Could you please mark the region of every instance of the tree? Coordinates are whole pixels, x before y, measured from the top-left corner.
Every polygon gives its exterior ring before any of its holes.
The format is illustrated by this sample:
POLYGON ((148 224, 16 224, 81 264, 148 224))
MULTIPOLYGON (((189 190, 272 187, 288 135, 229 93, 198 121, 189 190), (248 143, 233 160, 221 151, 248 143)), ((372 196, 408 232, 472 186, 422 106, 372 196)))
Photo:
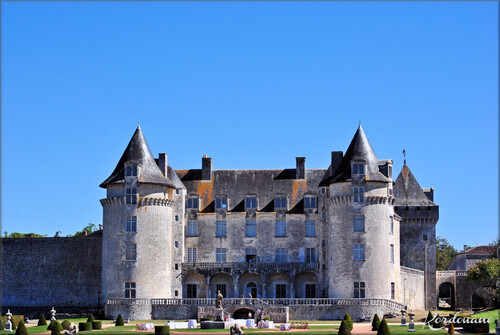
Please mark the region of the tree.
POLYGON ((18 325, 17 328, 16 333, 14 334, 19 335, 28 335, 28 333, 23 321, 21 320, 18 325))
POLYGON ((40 316, 37 326, 47 325, 47 322, 45 317, 43 313, 40 316))
POLYGON ((439 271, 445 271, 448 266, 451 262, 453 258, 458 252, 449 242, 447 239, 438 236, 436 239, 436 269, 439 271))
POLYGON ((4 231, 4 238, 32 238, 47 237, 47 234, 41 235, 42 234, 32 233, 17 233, 19 232, 10 233, 10 234, 6 231, 4 231))
POLYGON ((121 314, 119 314, 115 324, 115 326, 124 326, 124 322, 123 318, 121 314))
POLYGON ((346 320, 342 320, 341 325, 340 324, 338 335, 351 335, 350 327, 347 325, 346 320))
POLYGON ((377 331, 377 335, 387 335, 391 334, 386 320, 383 318, 379 326, 377 331))
POLYGON ((71 237, 80 237, 85 235, 85 232, 87 235, 98 230, 97 226, 95 224, 91 223, 90 223, 81 230, 83 231, 79 231, 72 235, 70 234, 66 236, 71 237))
POLYGON ((496 294, 497 284, 498 279, 500 276, 500 260, 493 258, 479 262, 474 266, 470 268, 467 272, 467 280, 476 282, 481 285, 482 290, 491 298, 495 305, 499 302, 498 299, 498 295, 496 294))

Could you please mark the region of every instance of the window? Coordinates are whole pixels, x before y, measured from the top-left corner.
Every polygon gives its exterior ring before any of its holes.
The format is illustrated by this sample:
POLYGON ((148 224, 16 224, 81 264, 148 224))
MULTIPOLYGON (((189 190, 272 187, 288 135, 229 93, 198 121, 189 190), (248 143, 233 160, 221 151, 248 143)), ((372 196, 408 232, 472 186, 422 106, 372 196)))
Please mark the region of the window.
POLYGON ((216 198, 216 209, 227 209, 228 205, 227 197, 220 197, 216 198))
POLYGON ((284 220, 276 220, 276 236, 281 237, 287 236, 286 235, 286 221, 284 220))
POLYGON ((177 298, 178 294, 178 290, 175 290, 174 293, 174 294, 177 298))
POLYGON ((422 238, 424 242, 427 242, 428 240, 428 234, 423 234, 423 238, 422 238))
POLYGON ((178 268, 178 263, 175 263, 174 265, 174 269, 177 270, 178 270, 179 266, 178 268))
POLYGON ((256 253, 256 249, 254 248, 247 248, 246 251, 246 262, 256 262, 257 260, 256 253))
POLYGON ((393 263, 394 263, 394 246, 392 243, 390 246, 390 262, 393 263))
POLYGON ((308 298, 316 298, 316 285, 314 284, 306 284, 305 287, 305 297, 308 298))
POLYGON ((307 220, 305 224, 305 236, 310 237, 316 236, 316 225, 315 220, 307 220))
POLYGON ((177 215, 175 215, 175 221, 177 222, 179 220, 179 216, 177 215))
POLYGON ((365 173, 365 168, 363 164, 355 163, 352 166, 352 175, 364 175, 365 173))
POLYGON ((275 199, 275 209, 287 209, 287 197, 285 196, 277 196, 275 199))
POLYGON ((247 210, 250 209, 256 209, 257 207, 257 197, 255 196, 246 196, 245 199, 245 207, 247 210))
POLYGON ((356 203, 364 203, 364 187, 354 187, 353 190, 353 202, 356 203))
POLYGON ((137 166, 132 166, 128 165, 127 167, 126 165, 126 175, 127 177, 132 176, 137 176, 137 166))
POLYGON ((393 234, 394 232, 394 221, 392 215, 390 218, 390 234, 393 234))
POLYGON ((137 204, 137 188, 126 188, 126 204, 137 204))
POLYGON ((187 200, 187 208, 190 209, 199 209, 199 198, 197 197, 189 197, 187 200))
POLYGON ((305 248, 305 261, 308 263, 312 263, 316 262, 316 248, 305 248))
POLYGON ((317 200, 315 196, 306 196, 304 200, 304 208, 315 208, 317 207, 317 203, 316 200, 317 200))
POLYGON ((276 251, 276 262, 287 262, 287 252, 286 248, 277 248, 276 251))
POLYGON ((246 237, 255 237, 256 235, 256 221, 246 221, 246 237))
POLYGON ((395 298, 395 283, 393 282, 391 282, 391 299, 394 300, 395 298))
POLYGON ((135 261, 137 258, 136 244, 126 244, 126 260, 133 261, 135 261))
POLYGON ((286 298, 286 284, 276 284, 276 298, 286 298))
POLYGON ((176 240, 174 243, 175 248, 178 248, 179 244, 178 240, 177 242, 176 240))
POLYGON ((365 230, 365 217, 362 215, 355 215, 353 218, 353 231, 356 232, 364 232, 365 230))
POLYGON ((354 282, 354 298, 365 298, 365 282, 354 282))
POLYGON ((216 284, 216 293, 215 291, 216 295, 219 290, 220 292, 225 298, 226 294, 226 285, 224 284, 216 284))
POLYGON ((353 259, 356 260, 365 260, 365 245, 363 244, 354 244, 354 250, 353 259))
POLYGON ((136 283, 134 282, 125 282, 125 298, 128 299, 135 299, 136 297, 136 283))
POLYGON ((194 263, 196 262, 197 252, 197 248, 186 248, 188 249, 187 256, 187 262, 190 263, 194 263))
POLYGON ((226 221, 216 221, 216 237, 226 237, 226 221))
POLYGON ((137 230, 137 217, 135 216, 127 216, 126 221, 126 232, 136 232, 137 230))
POLYGON ((187 298, 196 298, 197 296, 197 285, 195 284, 187 284, 187 298))
POLYGON ((187 228, 187 236, 190 237, 197 236, 197 221, 188 221, 187 228))
POLYGON ((216 262, 219 263, 225 263, 226 261, 226 248, 216 248, 216 262))

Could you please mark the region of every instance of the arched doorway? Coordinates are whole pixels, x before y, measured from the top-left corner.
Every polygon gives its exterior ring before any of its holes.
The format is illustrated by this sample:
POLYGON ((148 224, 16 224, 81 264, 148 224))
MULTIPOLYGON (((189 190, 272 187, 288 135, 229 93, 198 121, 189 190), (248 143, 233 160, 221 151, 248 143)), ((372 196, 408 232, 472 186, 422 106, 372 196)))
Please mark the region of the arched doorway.
POLYGON ((258 297, 257 296, 257 286, 255 283, 251 282, 246 285, 246 290, 245 297, 250 297, 250 295, 254 298, 258 297))
POLYGON ((454 288, 452 283, 446 282, 441 284, 440 283, 438 296, 439 298, 438 305, 439 309, 443 309, 454 310, 455 308, 455 293, 454 288))
POLYGON ((251 313, 253 319, 254 315, 254 311, 250 309, 246 308, 241 308, 236 310, 235 310, 232 317, 235 319, 248 319, 249 313, 251 313))

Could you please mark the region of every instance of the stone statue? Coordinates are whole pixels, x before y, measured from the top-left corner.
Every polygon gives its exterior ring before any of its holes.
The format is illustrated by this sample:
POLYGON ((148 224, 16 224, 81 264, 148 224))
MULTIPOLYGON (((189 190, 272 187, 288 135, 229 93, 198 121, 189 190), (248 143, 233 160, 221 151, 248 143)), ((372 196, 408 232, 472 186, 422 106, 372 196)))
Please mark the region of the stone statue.
POLYGON ((235 325, 231 327, 230 328, 230 335, 243 335, 244 333, 239 324, 237 323, 235 323, 235 325))
POLYGON ((222 304, 223 296, 219 290, 218 289, 218 293, 215 301, 215 305, 216 309, 223 309, 222 304))

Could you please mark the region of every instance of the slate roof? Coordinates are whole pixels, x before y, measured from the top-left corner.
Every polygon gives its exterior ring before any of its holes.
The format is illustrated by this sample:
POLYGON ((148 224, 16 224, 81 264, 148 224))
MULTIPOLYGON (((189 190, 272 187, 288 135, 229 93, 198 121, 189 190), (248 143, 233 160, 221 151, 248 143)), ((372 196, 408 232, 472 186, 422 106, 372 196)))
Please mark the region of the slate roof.
POLYGON ((464 251, 459 252, 458 254, 466 254, 485 255, 491 255, 496 249, 496 247, 494 246, 476 246, 464 251))
POLYGON ((139 125, 129 143, 112 174, 102 183, 98 186, 105 188, 111 184, 117 184, 124 183, 124 164, 128 162, 133 162, 141 166, 141 171, 139 181, 137 182, 145 184, 155 184, 175 187, 174 183, 165 178, 156 163, 152 153, 145 139, 140 127, 139 125))
POLYGON ((389 182, 392 180, 380 172, 379 165, 380 162, 377 157, 373 149, 364 132, 364 131, 360 124, 351 142, 336 171, 332 171, 332 167, 330 166, 321 182, 321 186, 326 186, 335 182, 342 182, 351 180, 351 162, 353 159, 366 163, 365 177, 366 175, 365 181, 378 181, 389 182))
POLYGON ((393 187, 394 195, 396 199, 394 206, 438 206, 428 198, 407 165, 405 164, 403 167, 396 180, 393 187))
POLYGON ((176 170, 177 174, 187 189, 188 194, 198 194, 201 199, 201 212, 210 213, 215 211, 214 201, 217 196, 224 195, 229 199, 228 212, 245 212, 244 201, 246 195, 256 194, 258 198, 258 212, 274 212, 274 199, 277 194, 286 195, 288 199, 288 213, 303 213, 303 195, 309 192, 317 195, 319 183, 326 170, 322 169, 305 169, 305 179, 296 179, 296 169, 248 170, 213 170, 212 180, 201 180, 201 169, 192 169, 190 170, 176 170))

